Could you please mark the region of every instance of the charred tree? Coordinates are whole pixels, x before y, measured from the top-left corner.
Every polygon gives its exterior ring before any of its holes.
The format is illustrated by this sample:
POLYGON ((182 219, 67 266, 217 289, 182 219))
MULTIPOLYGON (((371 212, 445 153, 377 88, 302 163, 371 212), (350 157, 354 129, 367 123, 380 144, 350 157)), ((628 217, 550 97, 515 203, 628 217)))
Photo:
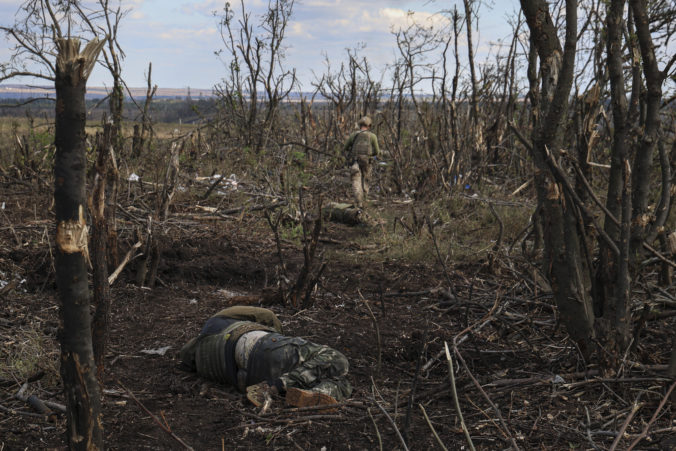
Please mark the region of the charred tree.
MULTIPOLYGON (((556 27, 550 14, 548 2, 544 0, 521 0, 521 6, 531 33, 531 43, 537 52, 539 63, 541 86, 531 85, 531 96, 538 96, 532 103, 539 106, 534 110, 531 154, 536 166, 535 181, 543 226, 545 250, 542 269, 549 277, 561 318, 571 336, 586 356, 592 352, 594 315, 592 307, 590 269, 591 263, 585 236, 581 228, 581 214, 567 180, 558 165, 558 151, 561 147, 561 134, 562 122, 568 107, 568 97, 572 86, 577 38, 577 0, 566 0, 566 24, 565 43, 563 47, 558 37, 556 27)), ((529 74, 534 71, 535 59, 530 59, 529 74)), ((529 77, 532 83, 537 82, 535 77, 529 77)))
POLYGON ((55 75, 56 100, 55 137, 56 152, 54 168, 55 188, 54 195, 56 219, 56 248, 55 263, 60 315, 61 372, 67 405, 68 441, 71 449, 88 450, 103 448, 103 428, 101 415, 100 390, 96 377, 93 356, 87 269, 89 259, 87 241, 87 227, 85 219, 85 174, 86 170, 85 139, 86 110, 85 105, 86 82, 105 41, 91 40, 80 54, 80 41, 75 38, 56 39, 57 55, 55 75))
POLYGON ((653 158, 661 127, 660 115, 662 86, 676 58, 672 58, 663 71, 658 70, 646 1, 612 0, 606 3, 605 31, 600 35, 605 42, 607 75, 598 76, 582 101, 582 107, 576 111, 581 137, 593 137, 602 84, 609 82, 610 108, 609 133, 610 161, 605 204, 596 199, 604 214, 601 228, 586 203, 594 195, 589 179, 592 174, 586 160, 592 144, 578 141, 578 162, 565 150, 568 139, 563 139, 563 120, 569 116, 566 111, 574 70, 574 57, 578 32, 575 25, 577 8, 575 0, 566 0, 566 43, 562 49, 546 0, 520 0, 531 32, 531 44, 539 59, 539 82, 535 70, 535 59, 529 59, 530 98, 533 108, 532 156, 536 166, 535 177, 545 241, 544 271, 549 276, 562 321, 585 355, 597 351, 596 360, 605 370, 616 370, 624 355, 632 349, 631 284, 638 271, 644 248, 655 252, 651 245, 663 230, 670 209, 671 169, 665 148, 660 147, 661 189, 658 198, 653 158))
POLYGON ((110 235, 108 216, 109 214, 107 196, 111 192, 105 188, 111 177, 117 179, 116 175, 110 176, 111 171, 117 173, 112 141, 114 136, 113 125, 107 122, 104 126, 103 133, 97 134, 97 159, 95 165, 95 176, 92 191, 91 211, 92 223, 91 252, 92 257, 93 289, 93 294, 96 307, 92 322, 92 333, 94 357, 97 369, 97 375, 99 380, 103 378, 105 350, 108 337, 110 310, 110 285, 108 281, 109 270, 106 258, 110 235))

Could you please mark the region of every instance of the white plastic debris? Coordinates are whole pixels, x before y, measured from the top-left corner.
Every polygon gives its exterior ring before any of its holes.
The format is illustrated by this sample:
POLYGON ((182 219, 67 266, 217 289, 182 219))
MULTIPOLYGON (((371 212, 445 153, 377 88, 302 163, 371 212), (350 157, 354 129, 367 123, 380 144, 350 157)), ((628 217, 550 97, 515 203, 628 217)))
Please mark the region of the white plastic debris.
MULTIPOLYGON (((226 190, 237 190, 239 183, 235 174, 231 174, 226 178, 219 174, 215 174, 211 176, 195 176, 195 181, 203 181, 212 182, 221 181, 221 186, 226 190)), ((216 191, 220 194, 228 194, 221 190, 216 191)))
POLYGON ((5 202, 2 202, 0 209, 4 210, 6 206, 5 202))
POLYGON ((238 182, 235 174, 230 174, 230 175, 226 181, 226 186, 228 186, 233 190, 237 190, 238 186, 238 182))
POLYGON ((198 302, 198 300, 194 298, 192 299, 190 299, 189 302, 190 305, 196 305, 198 302))
POLYGON ((172 346, 166 346, 162 347, 153 349, 144 349, 139 352, 150 355, 157 355, 164 356, 166 353, 171 347, 172 346))
POLYGON ((128 177, 128 181, 133 182, 139 181, 140 179, 140 178, 137 174, 133 173, 128 177))
POLYGON ((565 383, 565 381, 560 375, 556 375, 552 378, 551 382, 554 384, 561 384, 565 383))
POLYGON ((217 293, 227 298, 228 298, 241 295, 242 294, 238 292, 225 289, 220 289, 216 291, 218 292, 217 293))

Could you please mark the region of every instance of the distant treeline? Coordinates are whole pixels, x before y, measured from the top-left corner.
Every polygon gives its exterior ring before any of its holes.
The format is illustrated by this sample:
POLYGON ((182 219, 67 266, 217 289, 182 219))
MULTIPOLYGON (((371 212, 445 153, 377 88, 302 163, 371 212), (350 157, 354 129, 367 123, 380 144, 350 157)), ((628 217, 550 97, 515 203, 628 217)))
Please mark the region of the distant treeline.
MULTIPOLYGON (((193 99, 188 97, 173 99, 156 99, 152 101, 150 108, 150 115, 153 122, 172 123, 193 123, 214 115, 217 107, 217 100, 213 98, 207 98, 193 99)), ((53 99, 42 98, 38 99, 16 99, 7 98, 0 100, 0 117, 24 117, 28 116, 52 119, 54 115, 55 104, 53 99)), ((103 119, 109 112, 108 104, 106 99, 88 99, 86 103, 89 121, 98 121, 103 119)), ((140 120, 144 99, 136 99, 137 104, 127 99, 124 105, 124 120, 133 121, 140 120)))

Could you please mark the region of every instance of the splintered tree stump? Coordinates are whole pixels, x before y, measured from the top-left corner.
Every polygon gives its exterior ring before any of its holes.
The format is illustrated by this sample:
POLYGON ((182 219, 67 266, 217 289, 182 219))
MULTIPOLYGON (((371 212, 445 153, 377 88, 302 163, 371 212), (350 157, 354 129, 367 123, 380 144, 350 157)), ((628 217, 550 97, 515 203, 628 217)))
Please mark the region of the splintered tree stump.
POLYGON ((673 232, 667 236, 667 252, 671 254, 672 255, 676 255, 676 232, 673 232))
POLYGON ((323 213, 325 219, 331 221, 353 226, 363 224, 365 224, 365 218, 362 210, 351 204, 331 202, 324 208, 323 213))
POLYGON ((80 40, 73 38, 55 40, 58 51, 56 62, 55 85, 56 91, 54 189, 56 228, 56 242, 55 263, 61 322, 59 336, 61 347, 61 373, 67 405, 67 434, 70 450, 92 450, 103 449, 103 432, 99 383, 96 379, 92 340, 87 266, 89 262, 88 243, 88 231, 85 212, 86 205, 85 186, 86 173, 85 126, 87 113, 85 105, 86 82, 105 41, 91 40, 80 53, 80 40))

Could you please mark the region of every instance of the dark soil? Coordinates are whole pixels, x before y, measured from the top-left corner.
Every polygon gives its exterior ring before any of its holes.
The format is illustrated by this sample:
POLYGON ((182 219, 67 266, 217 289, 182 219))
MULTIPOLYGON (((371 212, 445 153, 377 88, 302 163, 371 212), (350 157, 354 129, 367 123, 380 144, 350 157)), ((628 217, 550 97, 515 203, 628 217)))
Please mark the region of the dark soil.
MULTIPOLYGON (((519 258, 500 256, 492 269, 483 262, 446 262, 456 298, 434 289, 450 285, 434 254, 417 263, 382 259, 377 250, 356 243, 357 239, 374 232, 374 228, 326 224, 321 243, 328 265, 313 296, 314 306, 300 311, 287 305, 272 305, 287 333, 340 349, 350 360, 350 380, 354 387, 353 397, 334 411, 301 411, 286 407, 280 398, 269 413, 262 414, 232 387, 210 383, 178 368, 177 352, 185 342, 197 334, 204 320, 227 304, 232 294, 255 294, 276 281, 279 262, 273 236, 262 215, 249 214, 228 221, 172 221, 164 229, 160 282, 155 289, 136 287, 131 264, 112 288, 112 322, 103 387, 105 442, 109 449, 180 449, 184 448, 155 422, 149 411, 171 432, 196 450, 217 449, 403 449, 398 433, 402 433, 412 450, 440 449, 420 406, 447 449, 468 449, 452 398, 446 357, 440 355, 446 341, 454 354, 455 378, 462 413, 475 446, 480 449, 608 449, 637 401, 640 406, 618 448, 625 449, 649 422, 672 382, 663 378, 674 328, 673 317, 649 320, 639 335, 639 343, 619 374, 602 377, 593 366, 587 367, 559 324, 550 294, 535 284, 531 265, 519 258), (169 346, 165 356, 143 352, 169 346)), ((50 246, 54 223, 47 203, 48 193, 32 193, 3 184, 6 206, 0 231, 0 270, 5 278, 26 279, 15 288, 0 291, 0 341, 10 347, 19 330, 34 326, 55 347, 58 315, 50 246)), ((0 450, 63 448, 66 443, 64 416, 49 421, 32 415, 31 407, 13 397, 25 380, 4 380, 0 386, 0 450)), ((674 404, 666 403, 637 449, 675 449, 674 404)), ((46 373, 29 384, 28 391, 46 400, 64 403, 59 382, 46 373)), ((283 240, 288 273, 295 274, 302 262, 301 246, 283 240)), ((120 222, 122 253, 131 245, 134 222, 128 217, 120 222)), ((177 206, 175 212, 188 212, 188 206, 177 206)), ((376 208, 395 208, 382 202, 376 208)))

